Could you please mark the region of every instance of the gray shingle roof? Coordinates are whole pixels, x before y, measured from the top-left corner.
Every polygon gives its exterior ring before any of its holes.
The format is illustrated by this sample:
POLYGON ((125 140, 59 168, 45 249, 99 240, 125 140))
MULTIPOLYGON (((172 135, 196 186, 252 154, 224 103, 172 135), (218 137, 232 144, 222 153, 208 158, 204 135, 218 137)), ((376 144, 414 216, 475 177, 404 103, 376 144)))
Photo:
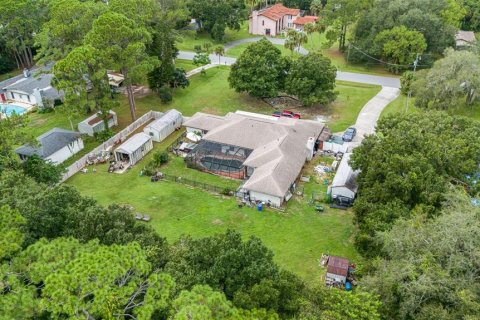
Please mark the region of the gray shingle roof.
POLYGON ((14 91, 20 91, 24 92, 28 94, 33 94, 34 89, 38 89, 42 90, 42 95, 47 98, 52 100, 63 97, 63 94, 60 90, 60 92, 53 87, 51 85, 53 74, 49 73, 53 65, 49 65, 40 67, 30 70, 30 76, 26 79, 23 74, 14 77, 1 82, 0 83, 0 90, 5 91, 9 90, 14 91))
POLYGON ((77 140, 81 135, 80 133, 72 131, 62 129, 58 128, 54 128, 38 137, 37 136, 37 141, 39 142, 38 146, 35 146, 27 144, 20 147, 14 151, 18 154, 29 156, 35 154, 44 159, 48 157, 72 142, 77 140))
POLYGON ((325 128, 323 124, 315 121, 284 118, 275 118, 269 119, 263 116, 256 117, 252 114, 230 113, 223 118, 215 117, 213 123, 208 123, 209 118, 203 114, 197 113, 183 125, 190 126, 189 122, 204 125, 198 129, 212 128, 202 139, 254 150, 245 161, 244 165, 255 168, 254 172, 248 181, 244 184, 243 188, 254 191, 279 197, 285 196, 291 185, 298 176, 306 160, 307 154, 306 144, 309 137, 318 138, 325 128))

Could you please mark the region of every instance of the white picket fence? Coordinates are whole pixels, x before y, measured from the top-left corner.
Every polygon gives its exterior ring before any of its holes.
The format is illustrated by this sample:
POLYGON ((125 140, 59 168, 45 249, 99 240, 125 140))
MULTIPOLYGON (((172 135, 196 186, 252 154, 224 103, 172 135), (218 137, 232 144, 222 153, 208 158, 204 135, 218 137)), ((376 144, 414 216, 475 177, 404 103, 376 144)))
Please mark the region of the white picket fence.
POLYGON ((139 118, 134 122, 97 147, 68 167, 67 167, 65 172, 60 182, 64 182, 65 181, 77 173, 86 166, 87 160, 90 154, 97 154, 123 142, 134 132, 141 127, 152 120, 160 118, 164 114, 161 112, 153 111, 151 110, 139 118))

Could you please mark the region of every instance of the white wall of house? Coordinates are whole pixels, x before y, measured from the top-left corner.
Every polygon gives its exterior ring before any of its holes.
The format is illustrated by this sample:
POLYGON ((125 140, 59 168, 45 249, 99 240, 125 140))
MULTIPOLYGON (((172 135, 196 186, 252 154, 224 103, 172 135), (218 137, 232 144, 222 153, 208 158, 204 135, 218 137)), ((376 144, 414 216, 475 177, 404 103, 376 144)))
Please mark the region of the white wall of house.
POLYGON ((269 201, 274 205, 277 206, 281 206, 282 202, 283 202, 283 198, 266 194, 254 191, 250 191, 250 198, 258 201, 262 201, 266 203, 269 201))
POLYGON ((79 138, 68 145, 59 150, 45 159, 46 161, 50 160, 51 161, 55 164, 60 164, 62 163, 69 158, 77 153, 84 148, 84 144, 82 139, 80 138, 79 138))
POLYGON ((36 99, 34 95, 29 95, 28 93, 20 91, 7 91, 6 94, 6 99, 12 100, 18 102, 26 103, 34 105, 38 103, 37 102, 36 99))

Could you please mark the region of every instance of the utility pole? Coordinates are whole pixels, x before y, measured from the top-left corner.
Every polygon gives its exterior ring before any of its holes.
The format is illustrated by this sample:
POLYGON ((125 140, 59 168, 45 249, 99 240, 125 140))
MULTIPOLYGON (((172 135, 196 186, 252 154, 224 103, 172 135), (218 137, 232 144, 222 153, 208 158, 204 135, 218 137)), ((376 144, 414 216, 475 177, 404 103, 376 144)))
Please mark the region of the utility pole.
MULTIPOLYGON (((413 63, 413 70, 414 74, 415 74, 418 63, 421 59, 421 57, 419 53, 417 53, 416 56, 416 58, 413 63)), ((410 89, 407 96, 406 105, 405 113, 407 113, 409 106, 409 100, 411 97, 412 93, 411 88, 410 89)))

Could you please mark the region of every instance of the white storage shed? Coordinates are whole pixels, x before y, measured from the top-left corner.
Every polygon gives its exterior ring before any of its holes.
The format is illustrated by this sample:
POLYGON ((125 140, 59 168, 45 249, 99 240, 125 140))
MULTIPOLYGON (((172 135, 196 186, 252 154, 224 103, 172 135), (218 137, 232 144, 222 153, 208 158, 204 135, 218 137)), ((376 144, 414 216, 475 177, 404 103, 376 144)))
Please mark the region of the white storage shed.
POLYGON ((131 165, 135 164, 143 158, 148 152, 152 150, 153 146, 152 138, 148 135, 144 133, 137 133, 117 148, 114 153, 116 161, 127 162, 131 165))
POLYGON ((151 136, 154 141, 159 142, 163 141, 167 137, 173 132, 177 129, 181 127, 183 122, 183 118, 182 114, 178 111, 173 108, 164 114, 159 118, 155 120, 144 128, 144 132, 150 136, 151 136))
POLYGON ((332 198, 340 197, 344 197, 352 200, 352 202, 355 198, 357 190, 356 179, 358 172, 354 171, 350 166, 348 162, 352 153, 345 153, 341 161, 331 185, 329 188, 331 193, 332 198))
MULTIPOLYGON (((103 131, 105 127, 105 125, 100 113, 95 113, 95 114, 84 120, 78 124, 78 129, 82 134, 86 134, 93 137, 95 133, 103 131)), ((110 110, 107 119, 109 129, 110 128, 118 125, 117 115, 114 111, 110 110)))

